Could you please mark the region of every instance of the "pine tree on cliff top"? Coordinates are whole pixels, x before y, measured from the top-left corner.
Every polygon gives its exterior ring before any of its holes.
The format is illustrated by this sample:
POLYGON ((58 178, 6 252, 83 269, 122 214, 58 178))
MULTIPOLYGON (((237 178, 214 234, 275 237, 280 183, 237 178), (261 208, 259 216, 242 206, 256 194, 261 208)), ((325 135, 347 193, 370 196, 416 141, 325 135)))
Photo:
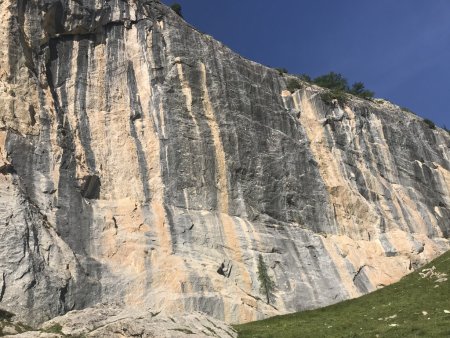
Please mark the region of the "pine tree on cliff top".
POLYGON ((267 266, 261 254, 259 254, 258 261, 258 279, 260 283, 260 291, 266 298, 267 304, 269 304, 274 295, 273 296, 273 292, 275 288, 275 284, 269 275, 268 276, 267 266))

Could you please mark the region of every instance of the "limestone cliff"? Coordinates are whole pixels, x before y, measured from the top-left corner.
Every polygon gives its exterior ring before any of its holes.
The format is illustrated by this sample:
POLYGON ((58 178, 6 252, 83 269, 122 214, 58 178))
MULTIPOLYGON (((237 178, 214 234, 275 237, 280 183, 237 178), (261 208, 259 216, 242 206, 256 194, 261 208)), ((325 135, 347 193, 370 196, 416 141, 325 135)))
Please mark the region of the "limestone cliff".
POLYGON ((100 304, 172 314, 200 311, 227 322, 243 322, 278 314, 317 307, 360 295, 396 281, 411 270, 449 248, 450 214, 450 137, 445 131, 430 129, 420 118, 384 101, 371 102, 353 98, 343 108, 327 106, 321 99, 323 89, 309 85, 292 94, 286 91, 286 79, 276 71, 243 58, 209 36, 198 32, 160 2, 148 0, 0 0, 0 307, 16 313, 29 323, 39 323, 74 309, 84 309, 100 304), (267 305, 259 292, 256 261, 261 252, 277 287, 273 304, 267 305))

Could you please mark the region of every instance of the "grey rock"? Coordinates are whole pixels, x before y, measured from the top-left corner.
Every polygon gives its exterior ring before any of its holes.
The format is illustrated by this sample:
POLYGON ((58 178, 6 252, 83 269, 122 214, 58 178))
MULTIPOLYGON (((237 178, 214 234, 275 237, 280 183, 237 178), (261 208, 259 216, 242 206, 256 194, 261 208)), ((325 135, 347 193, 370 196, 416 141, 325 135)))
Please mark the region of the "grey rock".
MULTIPOLYGON (((35 325, 74 310, 89 309, 100 303, 129 312, 150 309, 167 317, 199 311, 227 323, 243 322, 283 313, 320 307, 363 294, 395 281, 449 248, 450 214, 450 137, 445 131, 429 128, 421 119, 386 101, 371 102, 352 97, 344 108, 327 106, 320 98, 323 89, 305 84, 303 89, 291 94, 286 91, 286 78, 274 70, 242 58, 221 43, 189 26, 175 13, 157 1, 40 0, 30 1, 2 0, 0 10, 0 124, 0 307, 16 313, 19 319, 35 325), (266 304, 259 293, 256 258, 262 253, 277 287, 274 304, 266 304)), ((147 318, 126 330, 145 330, 147 318)))
POLYGON ((61 332, 67 335, 93 337, 133 337, 137 336, 144 337, 162 337, 173 338, 190 336, 195 335, 195 337, 237 337, 236 332, 229 326, 222 322, 209 317, 204 314, 198 313, 183 314, 179 316, 163 316, 162 314, 142 311, 136 311, 119 309, 112 307, 107 307, 97 306, 99 307, 70 312, 64 316, 55 318, 41 326, 43 330, 56 324, 62 327, 61 332))

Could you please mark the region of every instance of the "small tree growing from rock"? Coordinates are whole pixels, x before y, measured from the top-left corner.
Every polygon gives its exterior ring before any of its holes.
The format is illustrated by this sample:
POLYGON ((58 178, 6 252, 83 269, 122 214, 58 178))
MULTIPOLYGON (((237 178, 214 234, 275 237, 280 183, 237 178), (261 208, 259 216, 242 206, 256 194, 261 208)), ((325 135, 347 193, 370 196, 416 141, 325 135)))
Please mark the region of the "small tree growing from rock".
POLYGON ((175 3, 170 6, 170 7, 173 11, 181 17, 183 17, 181 12, 182 10, 182 8, 180 4, 176 3, 175 3))
POLYGON ((275 288, 275 284, 269 275, 267 270, 267 266, 261 254, 259 254, 258 259, 258 279, 260 283, 260 291, 266 298, 267 304, 270 304, 270 302, 273 297, 273 292, 275 288))

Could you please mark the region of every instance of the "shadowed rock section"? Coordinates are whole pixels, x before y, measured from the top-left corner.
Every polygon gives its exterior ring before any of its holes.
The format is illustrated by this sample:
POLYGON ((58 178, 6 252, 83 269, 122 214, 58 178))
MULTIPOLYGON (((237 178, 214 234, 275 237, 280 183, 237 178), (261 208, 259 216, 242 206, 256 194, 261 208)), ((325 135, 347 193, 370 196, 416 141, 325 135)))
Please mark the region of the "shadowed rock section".
POLYGON ((95 175, 91 176, 87 176, 83 178, 83 183, 81 189, 81 195, 86 198, 89 199, 99 199, 100 189, 101 185, 99 177, 95 175))
POLYGON ((125 309, 170 315, 198 311, 230 323, 244 322, 273 315, 323 306, 366 293, 393 282, 449 248, 450 214, 450 136, 440 129, 432 130, 419 118, 386 101, 373 102, 352 98, 344 108, 327 106, 321 99, 323 89, 304 83, 302 89, 292 94, 286 91, 286 79, 276 71, 242 58, 209 36, 200 33, 158 1, 39 0, 35 1, 0 1, 0 215, 0 307, 13 312, 30 323, 40 323, 67 312, 106 303, 125 309), (276 286, 274 304, 266 304, 259 292, 257 259, 261 253, 276 286))

